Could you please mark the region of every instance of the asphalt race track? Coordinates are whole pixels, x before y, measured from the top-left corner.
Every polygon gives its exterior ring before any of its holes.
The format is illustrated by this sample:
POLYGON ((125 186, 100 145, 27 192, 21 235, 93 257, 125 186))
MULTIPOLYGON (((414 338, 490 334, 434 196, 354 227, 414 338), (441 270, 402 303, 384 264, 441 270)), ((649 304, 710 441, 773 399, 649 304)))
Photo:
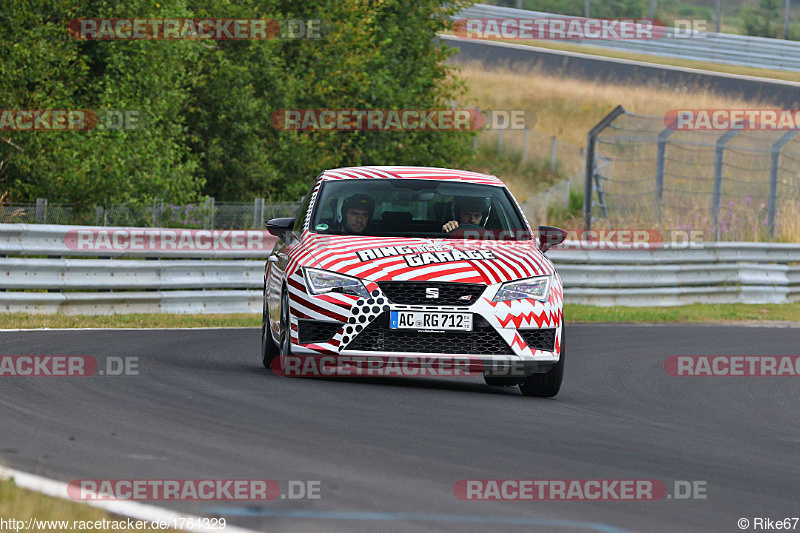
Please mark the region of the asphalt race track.
POLYGON ((262 531, 289 532, 314 531, 604 531, 739 531, 737 519, 760 517, 778 519, 800 516, 800 382, 798 377, 675 377, 667 375, 663 363, 669 355, 800 355, 800 328, 682 325, 570 325, 568 331, 565 382, 557 399, 523 398, 517 388, 491 389, 478 377, 305 379, 277 377, 260 365, 258 329, 125 331, 121 330, 0 332, 0 355, 75 355, 139 357, 139 375, 123 377, 0 377, 0 464, 65 481, 76 479, 275 479, 284 490, 290 480, 320 481, 321 500, 254 502, 165 502, 158 504, 187 512, 224 515, 230 523, 262 531), (706 482, 707 499, 640 501, 460 501, 452 490, 459 479, 661 479, 671 493, 675 480, 706 482))
POLYGON ((467 39, 450 36, 439 36, 459 51, 448 61, 462 64, 477 61, 484 67, 494 67, 515 69, 526 72, 533 68, 546 73, 591 81, 623 85, 662 86, 672 89, 681 87, 693 90, 699 89, 725 96, 766 101, 788 108, 796 108, 800 102, 800 84, 786 81, 722 73, 585 54, 527 46, 467 39))

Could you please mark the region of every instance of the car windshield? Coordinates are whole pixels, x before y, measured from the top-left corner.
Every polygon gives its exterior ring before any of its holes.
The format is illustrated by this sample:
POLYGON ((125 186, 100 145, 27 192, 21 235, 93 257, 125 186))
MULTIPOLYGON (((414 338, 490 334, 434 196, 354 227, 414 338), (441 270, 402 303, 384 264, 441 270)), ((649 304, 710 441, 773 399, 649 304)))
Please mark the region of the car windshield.
POLYGON ((531 240, 530 232, 508 191, 504 187, 448 181, 417 179, 371 179, 367 180, 333 180, 323 182, 309 226, 310 232, 328 234, 352 234, 372 236, 515 240, 531 240))

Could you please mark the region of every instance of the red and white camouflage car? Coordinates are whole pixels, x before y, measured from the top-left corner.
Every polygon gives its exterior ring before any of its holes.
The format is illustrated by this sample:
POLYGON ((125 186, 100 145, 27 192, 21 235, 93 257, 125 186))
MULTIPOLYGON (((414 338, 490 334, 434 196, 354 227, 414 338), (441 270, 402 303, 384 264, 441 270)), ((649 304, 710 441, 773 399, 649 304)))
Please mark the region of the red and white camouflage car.
POLYGON ((538 242, 511 193, 497 177, 465 171, 435 168, 375 166, 326 170, 316 179, 295 217, 269 220, 266 228, 279 239, 266 264, 262 337, 262 360, 268 368, 276 357, 317 355, 344 359, 353 356, 434 356, 441 358, 469 356, 479 363, 488 385, 518 385, 525 396, 555 397, 561 386, 564 364, 564 325, 562 313, 562 281, 544 251, 565 240, 565 230, 540 226, 538 242))

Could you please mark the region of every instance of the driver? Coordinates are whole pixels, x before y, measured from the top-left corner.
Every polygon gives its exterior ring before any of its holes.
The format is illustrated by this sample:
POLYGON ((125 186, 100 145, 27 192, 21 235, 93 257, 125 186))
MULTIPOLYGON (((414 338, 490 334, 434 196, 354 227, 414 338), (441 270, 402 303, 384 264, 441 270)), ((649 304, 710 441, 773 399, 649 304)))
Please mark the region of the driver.
POLYGON ((342 205, 341 211, 343 228, 346 233, 353 234, 359 234, 363 233, 372 217, 374 209, 374 201, 368 194, 355 194, 345 199, 342 205))
POLYGON ((448 233, 458 228, 460 224, 470 224, 483 226, 488 218, 491 206, 491 199, 480 197, 456 197, 454 206, 457 220, 453 220, 446 223, 442 226, 442 231, 448 233))

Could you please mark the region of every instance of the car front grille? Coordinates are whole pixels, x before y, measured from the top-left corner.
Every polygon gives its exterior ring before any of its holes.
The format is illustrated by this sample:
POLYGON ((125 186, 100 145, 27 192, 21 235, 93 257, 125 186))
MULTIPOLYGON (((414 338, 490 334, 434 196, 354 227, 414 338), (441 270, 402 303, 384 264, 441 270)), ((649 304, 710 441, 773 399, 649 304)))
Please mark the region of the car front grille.
POLYGON ((475 315, 474 331, 470 332, 424 332, 389 329, 389 313, 384 312, 358 334, 352 342, 347 346, 347 350, 370 352, 409 352, 466 355, 513 355, 513 351, 498 333, 481 317, 475 315))
POLYGON ((380 289, 392 303, 404 305, 469 306, 476 302, 486 288, 487 285, 468 283, 435 282, 413 281, 405 282, 378 282, 380 289), (438 294, 437 298, 429 297, 433 294, 438 294))
POLYGON ((318 342, 328 342, 339 330, 343 324, 339 322, 328 322, 316 320, 298 319, 298 340, 300 344, 304 344, 318 342))
POLYGON ((519 334, 528 346, 533 350, 554 351, 556 329, 531 329, 529 330, 519 330, 519 334))

